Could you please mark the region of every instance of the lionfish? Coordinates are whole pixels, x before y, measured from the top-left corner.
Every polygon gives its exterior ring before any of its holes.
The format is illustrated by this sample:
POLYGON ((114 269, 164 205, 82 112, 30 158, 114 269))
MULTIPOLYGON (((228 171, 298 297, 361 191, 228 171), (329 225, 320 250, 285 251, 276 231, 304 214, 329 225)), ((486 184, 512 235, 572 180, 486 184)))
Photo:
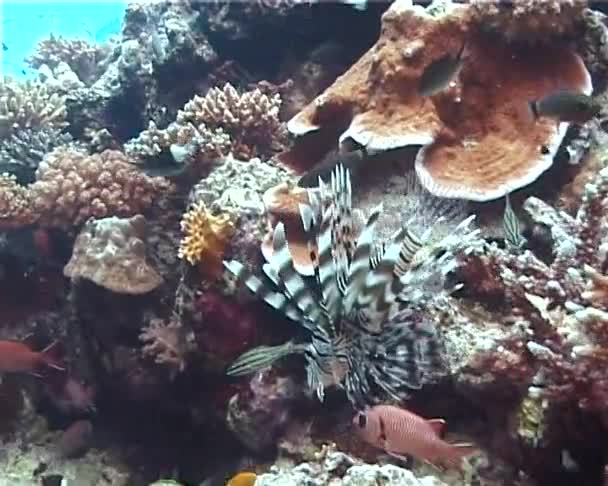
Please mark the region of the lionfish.
POLYGON ((381 244, 374 241, 375 228, 382 211, 381 205, 373 209, 364 224, 358 225, 352 206, 352 191, 349 171, 339 164, 332 173, 329 185, 319 179, 319 189, 309 190, 309 205, 301 204, 299 209, 315 268, 315 277, 304 278, 294 270, 282 222, 275 226, 273 236, 273 254, 263 266, 265 281, 255 276, 237 261, 224 262, 225 267, 254 294, 301 326, 308 339, 304 342, 294 339, 278 346, 261 346, 245 352, 227 370, 228 375, 241 376, 268 367, 285 356, 299 354, 305 357, 308 387, 323 401, 325 388, 334 385, 343 388, 352 404, 359 408, 386 399, 400 401, 408 397, 408 391, 421 388, 442 365, 439 341, 431 318, 425 314, 426 307, 452 290, 445 290, 446 275, 456 267, 455 253, 473 246, 479 231, 471 229, 472 216, 459 223, 452 233, 434 242, 431 229, 418 236, 404 226, 381 244))

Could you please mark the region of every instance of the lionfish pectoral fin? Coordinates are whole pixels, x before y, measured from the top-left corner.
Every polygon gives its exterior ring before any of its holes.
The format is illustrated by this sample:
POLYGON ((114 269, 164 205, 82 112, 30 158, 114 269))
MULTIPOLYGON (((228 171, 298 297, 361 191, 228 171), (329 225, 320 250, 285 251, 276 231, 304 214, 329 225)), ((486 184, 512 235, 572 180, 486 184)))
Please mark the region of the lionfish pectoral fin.
POLYGON ((260 346, 252 349, 244 353, 229 366, 226 372, 229 376, 240 376, 252 373, 271 366, 278 360, 292 353, 299 352, 297 347, 293 342, 289 341, 281 345, 273 346, 260 346))

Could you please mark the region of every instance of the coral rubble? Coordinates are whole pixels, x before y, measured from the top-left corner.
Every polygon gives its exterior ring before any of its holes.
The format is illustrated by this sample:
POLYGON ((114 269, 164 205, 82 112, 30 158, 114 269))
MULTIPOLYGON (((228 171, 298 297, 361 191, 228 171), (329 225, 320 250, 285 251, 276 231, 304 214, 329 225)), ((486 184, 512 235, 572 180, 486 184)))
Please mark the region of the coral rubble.
POLYGON ((483 31, 483 18, 474 17, 470 6, 448 3, 445 11, 435 14, 404 0, 397 0, 382 17, 382 34, 376 45, 301 112, 289 121, 287 127, 291 133, 302 136, 323 131, 327 140, 339 138, 341 143, 351 140, 369 150, 385 150, 415 144, 425 145, 416 158, 415 167, 423 185, 431 192, 440 196, 482 201, 498 198, 532 182, 551 166, 568 125, 545 120, 534 122, 529 113, 528 103, 562 88, 590 94, 592 89, 590 76, 581 59, 575 52, 559 45, 523 46, 502 41, 483 31), (417 94, 419 80, 426 67, 433 61, 465 44, 463 66, 449 88, 436 96, 424 98, 417 94))

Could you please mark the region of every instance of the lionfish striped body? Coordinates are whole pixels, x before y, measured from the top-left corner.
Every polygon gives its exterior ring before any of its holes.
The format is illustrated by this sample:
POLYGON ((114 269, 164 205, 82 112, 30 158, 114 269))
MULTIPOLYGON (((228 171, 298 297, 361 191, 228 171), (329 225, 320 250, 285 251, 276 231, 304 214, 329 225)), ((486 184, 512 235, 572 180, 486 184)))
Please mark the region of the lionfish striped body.
POLYGON ((351 403, 359 407, 384 399, 402 400, 410 390, 420 388, 441 365, 438 342, 432 322, 425 314, 425 307, 432 301, 448 294, 443 289, 446 274, 454 268, 454 249, 463 249, 476 238, 477 232, 469 229, 472 217, 462 222, 451 235, 432 245, 427 244, 429 234, 418 236, 403 228, 382 244, 374 242, 374 229, 383 208, 375 207, 360 230, 356 230, 353 216, 350 173, 339 164, 333 172, 329 186, 319 179, 319 190, 309 192, 310 205, 300 205, 300 212, 304 228, 309 236, 309 249, 315 263, 314 283, 309 282, 294 270, 282 222, 276 225, 273 236, 273 255, 263 267, 269 284, 251 274, 245 267, 236 261, 224 262, 225 266, 255 294, 304 328, 309 336, 309 342, 290 342, 277 346, 263 346, 250 350, 237 359, 228 370, 229 375, 243 375, 271 365, 278 359, 291 354, 303 354, 307 363, 308 386, 323 400, 325 387, 334 385, 343 386, 351 403))

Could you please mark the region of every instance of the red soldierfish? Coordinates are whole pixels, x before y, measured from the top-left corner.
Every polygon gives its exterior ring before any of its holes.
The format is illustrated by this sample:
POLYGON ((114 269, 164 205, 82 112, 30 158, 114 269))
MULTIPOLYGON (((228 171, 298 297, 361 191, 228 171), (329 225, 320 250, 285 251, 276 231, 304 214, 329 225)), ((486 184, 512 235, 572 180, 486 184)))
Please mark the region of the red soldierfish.
POLYGON ((57 355, 58 341, 54 342, 42 351, 34 351, 25 342, 6 340, 0 340, 0 373, 20 372, 33 374, 39 376, 45 368, 52 368, 63 371, 65 368, 61 360, 57 355))
POLYGON ((441 419, 427 420, 405 409, 388 405, 379 405, 360 412, 353 418, 353 423, 358 433, 365 441, 374 446, 383 449, 388 453, 394 456, 410 455, 417 459, 436 465, 441 464, 460 469, 462 458, 475 451, 475 447, 470 443, 451 444, 441 439, 441 432, 446 422, 441 419))

